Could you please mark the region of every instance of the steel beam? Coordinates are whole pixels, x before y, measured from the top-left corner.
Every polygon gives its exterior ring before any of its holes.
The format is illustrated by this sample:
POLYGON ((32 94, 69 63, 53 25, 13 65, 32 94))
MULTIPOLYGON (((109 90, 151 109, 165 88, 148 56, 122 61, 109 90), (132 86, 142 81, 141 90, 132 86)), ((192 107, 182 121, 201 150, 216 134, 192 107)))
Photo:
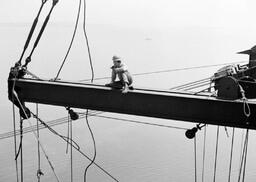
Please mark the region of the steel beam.
POLYGON ((242 100, 233 100, 235 101, 217 99, 213 97, 202 95, 196 95, 185 93, 180 93, 160 90, 140 89, 135 89, 123 95, 119 90, 113 90, 102 85, 64 82, 62 81, 47 81, 28 79, 18 79, 15 84, 16 87, 19 91, 19 95, 24 102, 28 102, 45 104, 77 108, 97 110, 111 112, 160 118, 202 123, 243 128, 256 129, 256 104, 252 100, 247 101, 251 113, 249 117, 246 117, 245 112, 248 112, 246 105, 242 100))

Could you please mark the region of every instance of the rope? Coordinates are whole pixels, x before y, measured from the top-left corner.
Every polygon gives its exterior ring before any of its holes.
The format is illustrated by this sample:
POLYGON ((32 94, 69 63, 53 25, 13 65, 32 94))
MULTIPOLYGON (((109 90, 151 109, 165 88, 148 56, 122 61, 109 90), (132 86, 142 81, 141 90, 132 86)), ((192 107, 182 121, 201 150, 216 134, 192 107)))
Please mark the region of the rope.
POLYGON ((244 140, 244 144, 242 156, 240 167, 239 171, 238 182, 240 182, 242 169, 243 167, 243 176, 242 181, 244 182, 245 176, 246 161, 247 157, 247 151, 248 141, 249 131, 247 128, 246 133, 246 135, 244 140))
POLYGON ((197 182, 197 159, 196 146, 196 136, 195 134, 194 141, 194 158, 195 162, 194 160, 195 170, 195 182, 197 182))
MULTIPOLYGON (((40 182, 40 178, 42 174, 43 175, 42 171, 41 170, 41 164, 40 160, 41 162, 40 151, 40 144, 38 139, 37 144, 38 158, 38 167, 37 174, 38 182, 40 182)), ((39 138, 39 122, 37 118, 37 138, 39 138)), ((38 104, 36 104, 36 110, 37 116, 39 112, 38 111, 38 104)))
POLYGON ((195 85, 201 84, 206 82, 210 82, 210 78, 211 77, 207 78, 195 81, 181 85, 174 87, 170 88, 170 90, 180 90, 185 88, 194 86, 195 85))
MULTIPOLYGON (((70 147, 70 160, 71 166, 70 164, 71 176, 71 182, 73 182, 73 149, 74 148, 70 147)), ((72 128, 72 119, 71 122, 69 118, 69 120, 70 128, 69 126, 70 130, 70 141, 73 141, 72 128)))
POLYGON ((20 173, 21 177, 21 182, 23 182, 23 149, 22 145, 23 139, 23 131, 22 133, 23 129, 23 120, 20 116, 20 144, 18 154, 17 152, 16 161, 19 154, 19 152, 20 150, 20 163, 21 167, 20 171, 21 169, 20 173))
POLYGON ((204 137, 203 152, 203 158, 202 162, 203 160, 202 169, 202 182, 204 182, 204 174, 205 164, 205 160, 206 146, 206 127, 204 127, 204 137))
MULTIPOLYGON (((249 62, 247 61, 242 61, 238 62, 234 62, 228 63, 217 64, 209 65, 199 66, 189 67, 173 69, 162 70, 149 72, 140 73, 132 74, 134 76, 141 76, 155 74, 164 73, 180 71, 190 70, 204 68, 214 67, 218 66, 222 66, 231 64, 235 64, 249 62)), ((94 80, 103 80, 111 78, 109 77, 97 77, 99 78, 94 78, 94 80)), ((89 81, 92 79, 82 79, 84 80, 79 80, 83 82, 84 81, 89 81)))
POLYGON ((90 49, 89 44, 88 37, 86 31, 86 0, 84 0, 84 12, 83 27, 83 32, 85 37, 88 53, 90 64, 91 72, 92 76, 91 79, 91 83, 93 82, 94 78, 94 71, 92 62, 90 49))
POLYGON ((134 120, 124 119, 114 117, 102 116, 97 116, 99 115, 95 116, 96 117, 104 118, 109 119, 113 119, 115 120, 127 122, 139 124, 148 125, 160 127, 162 127, 176 129, 184 130, 188 130, 188 128, 179 127, 166 125, 156 124, 154 123, 142 122, 134 120))
POLYGON ((86 180, 87 172, 89 168, 94 162, 96 158, 97 152, 96 148, 96 144, 95 140, 94 135, 91 128, 89 124, 88 115, 88 110, 87 108, 86 115, 86 122, 92 138, 93 142, 94 149, 94 153, 93 158, 90 163, 86 168, 84 172, 84 182, 86 182, 86 180))
POLYGON ((214 171, 214 175, 213 182, 215 182, 216 176, 217 164, 217 160, 218 148, 219 134, 219 125, 217 128, 217 132, 216 145, 215 158, 214 171))
MULTIPOLYGON (((58 176, 56 174, 53 166, 50 160, 49 159, 49 158, 44 149, 39 139, 34 131, 33 132, 33 133, 36 139, 39 143, 42 150, 43 151, 46 158, 54 174, 57 181, 59 182, 58 176)), ((13 94, 16 98, 21 108, 26 116, 27 119, 28 117, 23 106, 20 101, 16 93, 14 92, 13 94)), ((31 127, 32 125, 28 119, 28 122, 31 127)), ((20 145, 21 151, 22 152, 22 145, 20 145)), ((20 181, 23 182, 23 181, 24 180, 20 181)), ((22 132, 21 135, 22 137, 22 132)), ((35 115, 34 113, 33 115, 35 115)), ((22 157, 22 153, 21 154, 22 157)), ((37 117, 38 119, 38 116, 37 117)))
POLYGON ((41 28, 36 40, 32 49, 29 56, 27 57, 24 65, 23 66, 23 67, 27 67, 28 63, 32 62, 31 61, 31 58, 34 51, 38 44, 47 24, 50 18, 50 16, 55 6, 58 2, 58 0, 53 0, 53 3, 51 8, 41 28))
POLYGON ((243 102, 243 109, 244 115, 248 118, 251 114, 250 107, 247 101, 247 99, 245 95, 245 92, 243 88, 240 84, 238 84, 242 98, 243 102), (247 112, 246 110, 247 107, 247 112))
MULTIPOLYGON (((61 135, 49 126, 39 118, 38 118, 40 122, 54 134, 58 136, 66 142, 69 142, 69 144, 82 155, 88 159, 90 161, 91 161, 93 160, 89 158, 86 154, 81 151, 79 146, 72 140, 72 142, 70 142, 68 141, 67 137, 61 135)), ((113 179, 113 180, 118 182, 118 180, 108 172, 100 166, 94 161, 93 164, 96 166, 106 174, 113 179)), ((31 112, 34 117, 38 117, 32 112, 31 112)))
POLYGON ((249 131, 247 128, 246 135, 246 144, 245 148, 246 146, 245 153, 244 165, 243 172, 243 178, 242 182, 246 181, 245 180, 245 173, 246 169, 247 155, 248 144, 249 136, 249 131))
POLYGON ((57 80, 62 69, 65 63, 70 51, 73 44, 73 43, 76 33, 78 25, 80 12, 81 6, 81 0, 79 0, 79 6, 78 8, 76 21, 75 26, 72 37, 71 41, 65 56, 63 61, 54 80, 55 81, 57 80))
MULTIPOLYGON (((96 117, 103 118, 111 119, 121 121, 134 123, 138 124, 149 125, 153 126, 169 128, 183 130, 187 130, 187 128, 172 126, 168 125, 164 125, 152 123, 144 122, 133 120, 119 118, 113 117, 103 116, 97 115, 104 112, 100 112, 96 111, 88 114, 88 116, 92 116, 96 117)), ((63 117, 65 118, 56 119, 51 121, 49 121, 45 123, 49 126, 53 126, 60 125, 66 123, 67 123, 67 117, 63 117)), ((18 134, 19 136, 19 130, 16 130, 16 132, 8 132, 1 134, 0 135, 0 140, 3 139, 5 139, 14 136, 14 134, 18 134)), ((27 127, 23 129, 23 133, 28 133, 33 131, 36 130, 36 126, 30 126, 32 127, 27 127)), ((79 118, 80 119, 84 118, 85 117, 84 113, 80 113, 79 118)), ((39 127, 39 129, 42 129, 47 128, 42 124, 40 124, 39 127)))
POLYGON ((233 128, 232 135, 231 147, 230 156, 229 172, 228 178, 228 182, 230 182, 231 176, 232 162, 233 152, 234 140, 235 128, 233 128))
MULTIPOLYGON (((69 115, 68 113, 67 120, 68 118, 67 123, 67 136, 68 140, 70 138, 69 134, 70 136, 70 122, 69 124, 70 120, 69 115)), ((68 148, 69 144, 67 141, 66 150, 66 155, 68 152, 68 148)))
MULTIPOLYGON (((13 116, 13 130, 14 136, 13 134, 14 138, 14 147, 15 157, 16 159, 17 152, 17 144, 16 131, 15 133, 16 129, 16 125, 15 110, 14 99, 14 95, 12 93, 12 103, 14 104, 12 104, 13 116)), ((15 163, 16 177, 16 181, 19 182, 18 167, 17 159, 16 161, 15 159, 15 163)), ((16 83, 16 78, 15 76, 14 83, 12 88, 12 92, 13 93, 14 92, 14 88, 16 83)))
POLYGON ((23 51, 18 62, 20 65, 22 60, 22 59, 27 48, 30 42, 31 38, 33 34, 38 21, 38 19, 42 10, 42 9, 44 5, 47 1, 48 0, 42 0, 42 3, 38 12, 36 18, 35 18, 31 28, 25 44, 23 50, 23 51))

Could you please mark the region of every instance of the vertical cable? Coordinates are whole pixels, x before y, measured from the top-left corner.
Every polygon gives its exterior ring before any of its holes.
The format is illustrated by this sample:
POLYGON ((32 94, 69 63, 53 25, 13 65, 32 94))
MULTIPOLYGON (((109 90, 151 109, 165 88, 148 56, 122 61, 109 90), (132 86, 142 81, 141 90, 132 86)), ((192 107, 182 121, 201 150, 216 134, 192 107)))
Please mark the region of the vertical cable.
POLYGON ((215 158, 214 171, 214 175, 213 182, 215 182, 216 178, 216 174, 217 164, 217 160, 218 148, 219 134, 219 125, 217 128, 217 132, 216 145, 215 158))
POLYGON ((195 134, 194 141, 194 156, 195 162, 194 160, 195 168, 195 182, 197 181, 197 159, 196 146, 196 136, 195 134))
POLYGON ((243 177, 242 182, 244 182, 245 178, 246 165, 247 157, 248 142, 249 138, 249 130, 247 129, 246 133, 246 137, 245 152, 244 164, 243 173, 243 177))
POLYGON ((238 182, 240 182, 242 169, 244 166, 243 167, 244 163, 245 155, 246 151, 245 153, 246 149, 246 145, 247 137, 247 132, 244 140, 244 144, 242 148, 242 153, 241 158, 239 171, 238 182))
POLYGON ((232 162, 233 152, 234 138, 235 128, 233 128, 232 135, 231 147, 230 156, 229 172, 228 178, 228 182, 230 182, 231 176, 232 162))
POLYGON ((68 153, 68 149, 70 136, 70 126, 69 121, 70 123, 70 119, 69 116, 70 117, 68 113, 67 119, 68 117, 67 125, 68 126, 67 131, 67 140, 66 151, 66 155, 68 153))
MULTIPOLYGON (((70 171, 71 169, 71 182, 73 182, 73 154, 72 150, 73 152, 73 148, 71 145, 70 149, 70 153, 71 167, 70 171)), ((70 123, 70 142, 74 141, 73 140, 72 135, 72 120, 68 123, 70 123)))
POLYGON ((204 174, 205 160, 206 146, 206 127, 204 127, 204 138, 203 153, 203 157, 202 172, 202 182, 204 182, 204 174))
MULTIPOLYGON (((38 139, 37 141, 37 145, 38 159, 38 165, 37 176, 38 182, 40 182, 40 178, 42 174, 43 176, 43 174, 41 170, 41 164, 40 149, 40 144, 38 139)), ((37 118, 37 138, 41 137, 39 135, 39 121, 37 118)), ((38 108, 38 104, 36 104, 36 113, 38 117, 39 112, 38 108)))
POLYGON ((62 69, 65 63, 70 51, 73 44, 73 43, 76 33, 79 21, 80 12, 81 6, 81 0, 79 0, 79 4, 77 14, 75 26, 73 33, 68 49, 64 58, 60 67, 56 76, 54 80, 56 81, 57 80, 62 69))
MULTIPOLYGON (((14 101, 12 105, 13 113, 13 122, 14 136, 14 142, 15 156, 16 158, 17 152, 17 145, 16 130, 16 125, 15 121, 16 122, 15 114, 15 110, 14 101)), ((16 181, 19 182, 18 167, 18 163, 16 159, 15 161, 16 175, 16 181)))
POLYGON ((16 174, 16 178, 17 182, 19 182, 18 166, 18 161, 16 160, 17 154, 17 143, 16 128, 16 123, 15 112, 14 97, 14 90, 16 82, 16 80, 17 76, 14 77, 14 82, 12 88, 12 101, 13 105, 12 103, 13 115, 13 120, 14 136, 14 141, 15 157, 15 164, 16 174))
POLYGON ((84 0, 84 10, 83 25, 83 30, 86 42, 88 54, 90 63, 91 72, 92 76, 91 79, 91 83, 93 82, 94 78, 94 71, 91 57, 91 53, 90 50, 88 37, 86 31, 86 6, 87 8, 86 4, 86 0, 84 0))
POLYGON ((87 172, 89 168, 94 162, 96 158, 97 153, 96 148, 96 144, 94 136, 91 128, 89 124, 88 115, 88 110, 87 108, 86 115, 86 122, 92 138, 94 147, 94 154, 93 158, 90 163, 86 168, 84 172, 84 182, 86 182, 86 180, 87 172))
POLYGON ((21 175, 20 173, 21 177, 21 182, 23 182, 23 148, 22 144, 23 140, 23 120, 20 115, 20 160, 21 170, 20 168, 21 172, 21 175))

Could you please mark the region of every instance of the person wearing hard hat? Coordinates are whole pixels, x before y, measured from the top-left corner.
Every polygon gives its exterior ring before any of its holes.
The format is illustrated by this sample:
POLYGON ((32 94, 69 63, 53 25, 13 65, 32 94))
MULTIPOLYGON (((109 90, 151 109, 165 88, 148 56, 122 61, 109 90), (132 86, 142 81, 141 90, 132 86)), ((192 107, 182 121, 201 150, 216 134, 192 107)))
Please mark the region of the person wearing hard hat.
POLYGON ((122 93, 127 93, 129 89, 129 88, 133 82, 133 81, 132 77, 124 63, 122 62, 121 58, 117 56, 113 56, 112 58, 113 62, 113 66, 110 68, 112 69, 111 82, 110 84, 106 84, 106 86, 114 87, 118 88, 118 87, 122 88, 122 93), (116 81, 117 76, 119 79, 119 81, 116 81))

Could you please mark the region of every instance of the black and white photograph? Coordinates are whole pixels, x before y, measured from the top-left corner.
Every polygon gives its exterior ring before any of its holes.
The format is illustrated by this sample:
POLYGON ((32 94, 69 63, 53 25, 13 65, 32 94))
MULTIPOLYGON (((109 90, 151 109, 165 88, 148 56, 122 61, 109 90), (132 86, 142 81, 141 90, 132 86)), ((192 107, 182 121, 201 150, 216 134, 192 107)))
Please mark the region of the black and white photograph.
POLYGON ((1 0, 0 5, 0 79, 1 83, 0 94, 0 182, 210 182, 256 182, 256 132, 256 36, 255 11, 256 1, 249 0, 106 0, 1 0))

